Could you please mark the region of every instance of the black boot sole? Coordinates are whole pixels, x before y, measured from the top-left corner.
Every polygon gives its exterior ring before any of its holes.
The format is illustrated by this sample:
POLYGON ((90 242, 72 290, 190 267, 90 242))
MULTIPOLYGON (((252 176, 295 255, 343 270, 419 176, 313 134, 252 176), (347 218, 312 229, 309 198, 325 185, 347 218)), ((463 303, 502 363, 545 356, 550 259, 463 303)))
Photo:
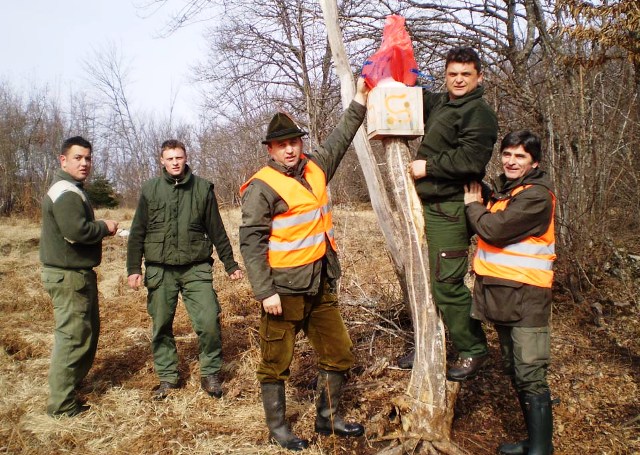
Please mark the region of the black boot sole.
POLYGON ((351 433, 345 433, 345 432, 328 429, 323 429, 315 428, 315 432, 322 435, 326 436, 330 436, 334 434, 337 436, 342 437, 359 437, 363 435, 364 433, 364 429, 351 433))

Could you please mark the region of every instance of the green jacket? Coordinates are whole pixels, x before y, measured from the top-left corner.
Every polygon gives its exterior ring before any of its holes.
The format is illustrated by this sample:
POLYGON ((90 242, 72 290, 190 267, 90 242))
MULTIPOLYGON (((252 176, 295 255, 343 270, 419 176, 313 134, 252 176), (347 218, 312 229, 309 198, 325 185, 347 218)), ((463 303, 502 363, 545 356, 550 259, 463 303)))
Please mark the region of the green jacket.
MULTIPOLYGON (((318 294, 323 267, 326 263, 326 275, 330 287, 334 289, 341 272, 337 254, 332 250, 327 241, 327 252, 324 258, 307 265, 297 267, 272 269, 267 261, 268 241, 270 234, 272 220, 274 216, 288 211, 288 206, 276 192, 264 182, 254 179, 248 186, 242 197, 242 224, 240 228, 240 246, 248 276, 256 299, 260 301, 275 294, 318 294)), ((352 102, 341 118, 338 124, 319 149, 306 156, 313 161, 325 172, 327 183, 331 180, 354 137, 366 114, 366 108, 356 102, 352 102)), ((308 184, 302 177, 308 159, 302 159, 294 169, 287 168, 270 159, 267 165, 298 181, 308 188, 308 184)))
MULTIPOLYGON (((481 203, 475 202, 468 204, 465 209, 469 223, 478 236, 491 245, 502 247, 518 242, 530 236, 541 236, 547 231, 553 215, 552 193, 553 187, 546 173, 536 168, 520 179, 516 180, 507 180, 503 173, 497 180, 491 200, 511 199, 505 210, 492 213, 481 203), (511 190, 523 185, 533 185, 514 196, 510 196, 511 190)), ((551 308, 551 289, 544 288, 500 278, 476 276, 471 316, 477 319, 510 326, 536 327, 548 325, 551 308)))
POLYGON ((147 264, 182 265, 212 261, 213 245, 228 274, 232 273, 239 268, 233 257, 232 249, 220 215, 213 184, 192 174, 190 167, 186 166, 184 176, 180 179, 173 178, 163 168, 163 176, 145 182, 131 226, 128 243, 127 260, 127 274, 141 274, 142 257, 147 264))
POLYGON ((56 267, 68 269, 87 269, 95 267, 100 264, 102 251, 102 239, 109 234, 106 223, 102 221, 96 221, 93 210, 86 194, 83 189, 83 183, 77 181, 61 168, 55 172, 53 183, 42 201, 42 221, 40 245, 40 260, 46 266, 56 267))
POLYGON ((464 197, 463 185, 471 181, 481 181, 485 174, 485 168, 491 157, 494 144, 496 142, 498 126, 495 111, 483 100, 484 88, 480 87, 460 99, 450 100, 448 93, 434 93, 423 90, 425 133, 417 152, 416 160, 426 160, 427 177, 415 181, 417 194, 425 202, 454 201, 462 201, 464 197))

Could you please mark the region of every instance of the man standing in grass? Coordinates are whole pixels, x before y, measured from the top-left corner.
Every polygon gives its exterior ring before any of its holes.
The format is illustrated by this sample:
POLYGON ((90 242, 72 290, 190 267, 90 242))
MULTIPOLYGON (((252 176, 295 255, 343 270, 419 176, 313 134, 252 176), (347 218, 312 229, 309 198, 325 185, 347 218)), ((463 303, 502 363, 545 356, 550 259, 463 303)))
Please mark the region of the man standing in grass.
POLYGON ((318 149, 307 155, 303 151, 302 137, 307 134, 285 113, 276 113, 268 126, 265 143, 270 158, 267 164, 241 187, 242 203, 242 224, 240 228, 240 246, 255 297, 261 303, 260 342, 262 358, 257 370, 267 425, 272 439, 287 450, 300 451, 308 447, 309 442, 296 436, 286 421, 285 381, 289 378, 294 351, 296 334, 302 329, 318 356, 318 395, 315 432, 350 437, 361 436, 365 430, 361 424, 347 422, 337 413, 346 376, 354 361, 351 341, 338 307, 337 282, 341 273, 338 258, 327 188, 365 116, 368 91, 363 78, 359 78, 355 97, 334 130, 318 149))
POLYGON ((54 343, 49 374, 50 394, 46 410, 50 416, 74 416, 90 408, 79 403, 76 397, 76 388, 86 376, 95 358, 100 328, 97 281, 93 268, 101 264, 102 238, 116 233, 118 222, 111 220, 95 220, 94 212, 82 185, 91 172, 92 145, 82 137, 76 136, 64 141, 59 159, 62 167, 56 171, 53 182, 42 202, 42 227, 40 245, 40 259, 43 265, 42 276, 44 287, 52 298, 54 313, 54 343))
POLYGON ((231 280, 241 279, 243 274, 233 256, 232 248, 221 218, 213 184, 193 174, 187 163, 186 147, 181 141, 167 140, 161 146, 160 161, 163 167, 162 176, 149 180, 143 185, 142 192, 132 223, 128 242, 127 263, 128 285, 135 290, 142 284, 142 258, 146 267, 144 283, 148 290, 147 309, 153 321, 152 346, 155 370, 161 382, 154 392, 154 399, 164 399, 172 389, 177 389, 179 380, 177 350, 173 332, 173 322, 180 293, 199 341, 201 386, 209 395, 220 398, 223 392, 219 374, 222 364, 222 346, 218 316, 220 308, 212 283, 213 245, 231 280))

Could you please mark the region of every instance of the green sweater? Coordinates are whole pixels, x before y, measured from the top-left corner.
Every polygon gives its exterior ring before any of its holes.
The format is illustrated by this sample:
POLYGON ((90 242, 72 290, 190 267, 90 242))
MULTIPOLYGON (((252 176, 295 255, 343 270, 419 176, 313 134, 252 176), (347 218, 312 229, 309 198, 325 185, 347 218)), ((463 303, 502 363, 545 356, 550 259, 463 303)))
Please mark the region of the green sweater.
POLYGON ((211 257, 214 245, 227 273, 231 274, 239 268, 233 256, 232 248, 220 215, 213 184, 192 174, 190 167, 186 166, 184 176, 180 179, 173 178, 163 168, 163 176, 145 182, 131 226, 128 243, 127 260, 127 274, 141 274, 142 258, 148 263, 168 265, 184 265, 213 261, 211 257))
MULTIPOLYGON (((341 273, 337 255, 328 244, 325 257, 310 264, 297 267, 272 269, 267 260, 267 253, 272 220, 274 216, 288 211, 288 205, 269 185, 255 178, 248 186, 242 197, 242 224, 240 228, 240 246, 248 276, 256 299, 260 301, 275 294, 318 294, 323 267, 326 263, 326 275, 330 287, 334 288, 341 273)), ((328 182, 332 179, 366 114, 366 108, 354 101, 344 113, 338 124, 319 149, 308 155, 323 171, 328 182)), ((270 158, 267 165, 298 181, 309 189, 308 183, 303 179, 304 168, 309 160, 303 158, 294 169, 287 169, 270 158)))
POLYGON ((416 160, 426 160, 427 177, 416 180, 416 190, 421 199, 426 202, 451 201, 462 201, 464 194, 463 185, 471 181, 481 181, 485 174, 485 168, 491 157, 494 144, 497 138, 498 125, 495 111, 483 100, 484 87, 479 88, 461 98, 450 100, 448 93, 433 93, 425 90, 423 94, 424 104, 425 133, 417 152, 416 160))
POLYGON ((55 174, 53 182, 42 202, 42 223, 40 245, 40 260, 46 266, 70 269, 84 269, 93 268, 101 263, 102 239, 109 234, 107 226, 103 221, 96 221, 93 210, 86 194, 83 189, 83 183, 77 181, 62 169, 58 169, 55 174))

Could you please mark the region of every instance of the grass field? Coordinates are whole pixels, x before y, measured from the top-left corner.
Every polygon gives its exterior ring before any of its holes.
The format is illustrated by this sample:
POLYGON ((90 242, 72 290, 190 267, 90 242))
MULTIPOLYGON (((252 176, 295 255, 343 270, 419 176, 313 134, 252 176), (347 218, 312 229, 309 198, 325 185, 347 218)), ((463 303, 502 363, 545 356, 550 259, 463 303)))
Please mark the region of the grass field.
MULTIPOLYGON (((228 280, 219 261, 214 264, 214 282, 223 310, 221 318, 225 365, 223 371, 225 397, 218 401, 200 391, 196 340, 183 306, 180 304, 174 327, 178 345, 182 388, 163 402, 152 401, 150 392, 157 383, 150 350, 150 319, 146 311, 146 290, 132 291, 126 286, 126 240, 117 236, 104 241, 103 263, 98 270, 102 327, 96 362, 79 392, 92 406, 90 411, 75 418, 52 419, 46 415, 47 376, 53 339, 52 306, 40 282, 40 265, 38 260, 39 224, 23 219, 0 219, 0 454, 263 454, 288 453, 269 443, 255 372, 259 356, 257 336, 259 309, 246 279, 239 283, 228 280)), ((344 414, 367 425, 366 437, 350 440, 321 437, 313 433, 315 357, 306 340, 300 336, 288 388, 287 414, 297 434, 312 441, 308 454, 374 454, 390 443, 385 436, 401 429, 390 399, 403 393, 411 373, 392 366, 412 337, 404 314, 401 294, 372 211, 355 207, 336 209, 336 227, 344 275, 340 292, 342 310, 354 343, 357 362, 344 398, 344 414)), ((554 409, 556 454, 640 454, 640 326, 638 305, 621 302, 606 304, 596 325, 589 302, 574 303, 562 289, 556 289, 553 314, 552 365, 549 377, 553 394, 562 401, 554 409)), ((488 327, 493 362, 474 380, 464 384, 458 398, 453 429, 453 440, 471 454, 494 454, 498 443, 524 436, 523 421, 507 379, 501 375, 495 333, 488 327)), ((238 238, 239 210, 222 213, 239 263, 238 238)), ((98 217, 118 219, 127 228, 132 216, 131 210, 99 211, 98 217)), ((615 280, 599 284, 608 292, 615 295, 615 280)))

